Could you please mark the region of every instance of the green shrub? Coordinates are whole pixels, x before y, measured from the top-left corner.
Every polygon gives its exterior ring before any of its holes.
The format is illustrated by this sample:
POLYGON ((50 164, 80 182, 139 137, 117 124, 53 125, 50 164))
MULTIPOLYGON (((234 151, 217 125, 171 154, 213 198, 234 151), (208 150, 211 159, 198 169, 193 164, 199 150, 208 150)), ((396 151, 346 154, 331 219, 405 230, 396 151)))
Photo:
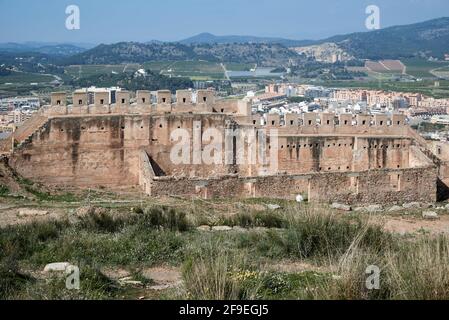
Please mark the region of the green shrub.
POLYGON ((82 217, 81 216, 80 222, 78 227, 89 230, 96 231, 114 233, 119 231, 124 225, 124 220, 120 218, 114 218, 111 214, 104 212, 99 212, 93 211, 82 217))
POLYGON ((30 224, 17 226, 10 226, 0 229, 0 259, 4 257, 14 257, 14 259, 20 259, 28 257, 44 245, 45 242, 58 238, 63 230, 69 225, 67 221, 55 221, 40 222, 34 222, 30 224))
POLYGON ((173 231, 178 231, 182 232, 187 231, 192 227, 188 221, 184 212, 179 212, 172 208, 160 207, 151 207, 144 210, 143 214, 138 215, 133 223, 136 223, 142 230, 149 229, 167 229, 173 231))
POLYGON ((317 290, 325 286, 331 278, 330 274, 311 271, 304 271, 297 273, 273 272, 266 272, 260 275, 261 280, 257 295, 258 299, 299 299, 303 300, 308 299, 320 298, 317 294, 317 290))
POLYGON ((346 252, 356 238, 360 237, 360 246, 375 252, 379 252, 394 245, 393 237, 389 234, 383 231, 380 226, 369 225, 359 222, 344 221, 331 215, 320 212, 302 212, 289 218, 283 217, 279 219, 273 217, 273 213, 270 214, 264 223, 269 226, 281 226, 285 228, 281 230, 270 230, 266 232, 249 232, 244 234, 240 234, 236 239, 238 248, 247 248, 252 251, 254 255, 272 258, 305 259, 337 259, 346 252))
POLYGON ((251 227, 254 226, 254 220, 253 216, 249 213, 243 212, 245 213, 239 213, 233 217, 233 226, 239 226, 245 228, 251 227))
POLYGON ((286 226, 288 222, 281 214, 276 212, 270 211, 265 211, 263 212, 250 213, 248 212, 240 212, 234 215, 230 216, 222 217, 219 222, 220 224, 233 227, 234 226, 239 226, 245 228, 261 227, 272 228, 282 228, 286 226))
POLYGON ((80 266, 80 290, 70 290, 66 288, 66 276, 56 274, 52 277, 44 281, 35 282, 34 284, 27 287, 22 294, 31 299, 40 300, 86 300, 84 299, 93 300, 112 299, 123 293, 123 289, 118 284, 111 280, 102 273, 98 269, 88 265, 80 266))
POLYGON ((292 289, 292 285, 288 278, 279 273, 271 273, 263 277, 261 290, 267 291, 269 292, 265 292, 265 294, 274 295, 280 295, 284 294, 292 289))
POLYGON ((53 194, 49 192, 38 190, 33 186, 35 185, 29 185, 28 183, 23 185, 26 191, 32 194, 40 201, 45 201, 66 202, 75 202, 79 201, 79 198, 74 195, 70 193, 67 193, 53 194))
POLYGON ((20 272, 18 266, 17 261, 12 258, 8 257, 1 260, 0 263, 0 300, 11 299, 15 298, 20 290, 35 280, 30 277, 25 275, 20 272))
POLYGON ((277 213, 270 211, 266 211, 264 212, 260 212, 256 213, 255 218, 255 225, 262 227, 271 228, 282 228, 286 226, 287 225, 287 221, 278 213, 277 213))
POLYGON ((9 194, 10 192, 9 188, 8 187, 4 185, 0 185, 0 196, 5 196, 9 194))
POLYGON ((254 219, 252 214, 251 213, 243 212, 239 212, 238 214, 232 215, 221 216, 215 224, 219 225, 230 226, 230 227, 239 226, 245 228, 249 228, 254 226, 254 219))
POLYGON ((139 206, 140 207, 136 207, 132 208, 132 212, 138 214, 143 214, 144 212, 143 208, 139 206))
POLYGON ((243 257, 239 255, 232 254, 215 246, 212 242, 204 246, 203 250, 190 254, 183 264, 183 277, 188 299, 199 300, 226 300, 251 299, 255 297, 256 290, 253 285, 249 286, 245 284, 248 279, 241 279, 239 271, 245 269, 245 261, 243 257))

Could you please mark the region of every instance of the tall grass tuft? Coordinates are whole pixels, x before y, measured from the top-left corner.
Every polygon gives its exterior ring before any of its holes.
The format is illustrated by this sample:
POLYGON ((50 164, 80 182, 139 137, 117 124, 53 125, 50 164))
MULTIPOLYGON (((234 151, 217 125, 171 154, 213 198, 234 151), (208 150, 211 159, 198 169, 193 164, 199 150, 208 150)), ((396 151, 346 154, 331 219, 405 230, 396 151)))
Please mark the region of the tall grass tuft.
POLYGON ((30 224, 18 226, 10 226, 0 229, 0 259, 7 257, 13 259, 19 260, 30 256, 41 248, 45 242, 53 240, 58 238, 65 228, 69 225, 68 221, 49 221, 45 222, 34 222, 30 224))
POLYGON ((140 228, 145 229, 165 229, 173 231, 178 231, 182 232, 187 231, 191 228, 191 226, 186 217, 186 213, 178 211, 172 208, 162 207, 151 207, 144 210, 142 214, 137 215, 132 223, 138 224, 140 228))
POLYGON ((93 231, 97 231, 110 233, 114 233, 119 231, 124 226, 125 222, 125 218, 114 217, 106 212, 98 212, 94 210, 88 214, 80 218, 80 221, 78 225, 79 228, 88 230, 93 231))
POLYGON ((386 251, 385 259, 387 278, 386 285, 391 287, 393 299, 442 299, 446 300, 449 299, 449 240, 447 236, 440 236, 436 238, 424 238, 414 242, 403 243, 398 251, 386 251))
POLYGON ((247 212, 240 212, 232 216, 222 217, 218 223, 221 224, 233 227, 238 226, 245 228, 263 227, 268 228, 283 228, 287 226, 288 222, 283 214, 277 212, 271 211, 264 211, 255 213, 247 212))
POLYGON ((356 239, 350 249, 342 256, 337 273, 340 277, 336 280, 327 282, 318 293, 317 298, 324 299, 347 299, 420 300, 449 299, 449 242, 447 237, 442 236, 434 239, 425 238, 410 242, 401 239, 397 246, 385 248, 383 252, 362 248, 356 239), (378 289, 368 290, 366 286, 366 267, 374 265, 380 268, 380 284, 378 289))
POLYGON ((184 282, 187 293, 187 298, 195 300, 226 300, 249 299, 254 299, 257 292, 257 287, 253 285, 247 286, 239 274, 240 270, 245 270, 246 265, 244 256, 227 250, 222 250, 217 247, 218 243, 210 242, 203 245, 201 249, 195 248, 196 252, 190 251, 188 257, 183 265, 183 274, 184 282))
POLYGON ((250 233, 241 235, 239 239, 240 243, 239 246, 251 248, 259 255, 275 258, 306 259, 316 259, 322 262, 337 261, 348 249, 354 240, 360 235, 359 245, 363 248, 369 248, 375 252, 379 252, 393 245, 394 242, 392 236, 382 231, 381 227, 360 220, 348 221, 337 217, 323 210, 296 210, 288 213, 281 217, 284 229, 280 230, 274 230, 263 233, 250 233))
POLYGON ((17 261, 12 258, 8 257, 0 260, 0 300, 15 298, 15 294, 20 290, 24 288, 28 284, 26 283, 35 282, 32 278, 20 272, 17 261))

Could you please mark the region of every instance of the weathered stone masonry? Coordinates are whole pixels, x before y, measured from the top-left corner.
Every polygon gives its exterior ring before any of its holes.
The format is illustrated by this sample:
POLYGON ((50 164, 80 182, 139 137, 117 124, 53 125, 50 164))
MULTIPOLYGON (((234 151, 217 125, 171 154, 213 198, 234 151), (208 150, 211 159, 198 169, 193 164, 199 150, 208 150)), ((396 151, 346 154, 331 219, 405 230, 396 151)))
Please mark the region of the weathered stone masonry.
MULTIPOLYGON (((267 197, 294 198, 298 193, 313 201, 333 201, 371 203, 419 201, 436 201, 439 168, 424 153, 402 116, 396 114, 391 117, 360 115, 355 118, 351 115, 312 114, 279 116, 270 114, 263 120, 257 115, 251 114, 250 104, 244 101, 215 101, 212 93, 207 91, 198 92, 197 103, 192 103, 190 93, 185 91, 177 92, 177 102, 172 103, 171 96, 164 91, 157 96, 158 104, 152 105, 148 92, 138 92, 136 104, 129 104, 129 94, 122 91, 117 104, 111 105, 99 96, 94 105, 85 105, 86 99, 78 93, 73 96, 74 105, 66 106, 65 95, 55 94, 52 98, 52 105, 46 108, 13 136, 15 140, 3 142, 2 149, 9 150, 9 164, 23 176, 49 185, 74 185, 82 188, 104 186, 110 188, 140 186, 143 192, 151 196, 177 195, 203 197, 267 197), (173 164, 170 160, 170 152, 177 141, 172 141, 170 134, 177 129, 186 129, 193 137, 197 129, 201 133, 212 127, 223 133, 226 129, 275 129, 279 135, 276 141, 278 152, 276 156, 278 164, 276 172, 259 164, 240 164, 235 162, 228 164, 173 164)), ((268 136, 265 142, 270 147, 275 138, 268 136)), ((202 141, 202 148, 208 143, 202 141)))

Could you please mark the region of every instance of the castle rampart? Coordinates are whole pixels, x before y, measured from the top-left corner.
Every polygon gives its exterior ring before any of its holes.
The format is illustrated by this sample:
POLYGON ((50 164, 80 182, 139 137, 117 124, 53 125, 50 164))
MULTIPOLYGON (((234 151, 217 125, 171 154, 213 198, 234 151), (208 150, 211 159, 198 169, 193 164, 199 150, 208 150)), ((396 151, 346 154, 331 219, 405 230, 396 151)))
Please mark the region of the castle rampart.
MULTIPOLYGON (((10 153, 10 165, 23 176, 46 184, 91 187, 103 186, 108 188, 137 187, 150 196, 177 195, 208 197, 253 197, 266 196, 292 198, 299 193, 315 201, 381 202, 387 199, 393 202, 402 202, 416 200, 435 201, 437 192, 438 167, 417 146, 416 140, 402 115, 362 115, 321 113, 289 114, 282 116, 273 114, 263 115, 251 114, 251 105, 248 101, 216 100, 212 91, 199 91, 194 100, 190 91, 178 91, 174 102, 170 91, 158 91, 155 104, 149 91, 138 91, 133 99, 130 91, 117 92, 114 105, 109 102, 109 96, 103 92, 95 92, 93 104, 88 105, 89 98, 83 93, 75 93, 69 106, 61 93, 52 95, 52 105, 43 108, 39 115, 45 122, 30 122, 27 134, 13 136, 15 148, 10 153), (255 134, 254 147, 266 146, 262 154, 276 161, 276 168, 257 162, 239 163, 237 147, 240 137, 228 138, 224 135, 228 130, 251 132, 266 131, 266 137, 255 134), (201 159, 210 142, 204 136, 210 129, 223 133, 219 143, 224 146, 222 153, 216 155, 219 163, 207 163, 201 159), (188 133, 188 158, 193 160, 187 163, 173 163, 172 151, 180 142, 172 136, 176 129, 188 133), (199 142, 199 148, 195 149, 195 141, 199 142), (227 143, 232 146, 226 150, 227 143)), ((242 145, 248 148, 249 142, 242 139, 242 145)))

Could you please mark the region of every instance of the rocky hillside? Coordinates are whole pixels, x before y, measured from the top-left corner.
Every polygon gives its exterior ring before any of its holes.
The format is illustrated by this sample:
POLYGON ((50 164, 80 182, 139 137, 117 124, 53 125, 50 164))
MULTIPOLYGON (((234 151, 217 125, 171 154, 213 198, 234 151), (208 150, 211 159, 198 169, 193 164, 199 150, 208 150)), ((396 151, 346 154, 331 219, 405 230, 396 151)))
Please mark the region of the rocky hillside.
POLYGON ((369 32, 356 33, 336 36, 320 41, 320 43, 330 42, 335 43, 343 50, 358 58, 367 59, 394 59, 417 56, 443 58, 445 53, 449 53, 449 18, 441 18, 420 23, 402 26, 396 26, 369 32))
POLYGON ((230 44, 241 43, 239 44, 248 43, 259 43, 280 44, 289 47, 304 46, 314 42, 310 40, 296 40, 274 37, 263 37, 251 36, 231 35, 219 36, 209 33, 202 33, 178 42, 185 44, 230 44))
POLYGON ((323 44, 304 47, 298 47, 293 49, 300 54, 304 54, 307 58, 315 58, 317 62, 334 63, 338 58, 338 61, 349 61, 354 59, 354 57, 341 48, 335 43, 323 43, 323 44))
POLYGON ((147 69, 145 75, 139 74, 120 73, 118 74, 106 74, 94 75, 86 78, 76 79, 72 80, 70 84, 77 87, 87 87, 94 86, 105 87, 118 86, 132 91, 141 90, 158 90, 167 89, 173 92, 177 90, 194 87, 192 82, 189 78, 173 77, 173 78, 155 73, 147 69))
POLYGON ((106 45, 100 45, 90 50, 73 56, 64 60, 65 65, 78 64, 108 64, 131 63, 142 63, 150 61, 174 61, 197 60, 203 60, 219 62, 256 63, 260 65, 275 65, 299 57, 295 52, 281 45, 277 44, 248 43, 244 44, 197 44, 185 45, 178 43, 149 43, 123 42, 121 43, 106 45))

